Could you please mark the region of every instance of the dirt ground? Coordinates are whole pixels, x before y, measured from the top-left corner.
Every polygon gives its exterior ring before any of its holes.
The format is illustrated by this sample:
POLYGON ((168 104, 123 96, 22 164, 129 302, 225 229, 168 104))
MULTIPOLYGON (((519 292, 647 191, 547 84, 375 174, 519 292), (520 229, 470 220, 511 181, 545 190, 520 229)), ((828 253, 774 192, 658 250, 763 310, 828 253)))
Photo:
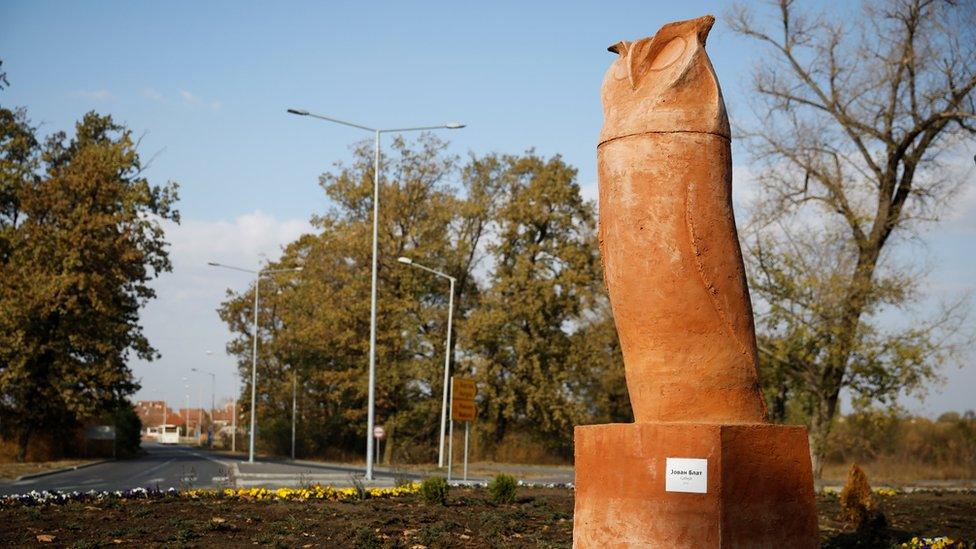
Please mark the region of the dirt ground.
MULTIPOLYGON (((111 502, 45 507, 0 509, 0 547, 40 546, 45 547, 96 547, 109 545, 191 547, 237 547, 254 545, 281 547, 571 547, 573 492, 560 489, 522 489, 515 504, 495 506, 486 501, 484 491, 452 490, 448 507, 426 505, 416 496, 355 502, 267 502, 167 500, 111 502)), ((956 539, 976 540, 976 494, 907 494, 881 498, 897 542, 914 536, 948 535, 956 539)), ((850 536, 835 519, 838 511, 836 497, 820 497, 818 503, 821 513, 821 532, 824 543, 836 547, 849 546, 850 536)))

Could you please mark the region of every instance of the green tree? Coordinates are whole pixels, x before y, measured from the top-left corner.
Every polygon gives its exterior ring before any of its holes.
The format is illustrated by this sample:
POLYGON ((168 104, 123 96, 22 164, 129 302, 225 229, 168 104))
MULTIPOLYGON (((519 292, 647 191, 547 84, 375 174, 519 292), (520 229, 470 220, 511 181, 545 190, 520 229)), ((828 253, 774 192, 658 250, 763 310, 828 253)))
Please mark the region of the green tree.
POLYGON ((130 131, 107 116, 89 113, 77 124, 72 139, 59 131, 40 144, 23 111, 0 108, 0 281, 0 414, 4 436, 15 436, 23 460, 32 435, 42 430, 56 431, 116 405, 137 389, 127 362, 133 355, 150 361, 158 355, 143 334, 138 310, 155 295, 149 283, 156 275, 171 268, 160 220, 179 220, 174 206, 177 185, 154 186, 142 175, 142 165, 130 131))
POLYGON ((758 170, 759 195, 749 253, 752 287, 759 302, 757 324, 767 386, 773 384, 773 413, 788 414, 786 399, 794 398, 809 428, 814 470, 818 476, 842 389, 851 389, 857 403, 888 402, 900 392, 920 389, 937 374, 936 367, 951 358, 957 349, 952 336, 965 308, 954 304, 944 313, 901 328, 883 320, 886 311, 915 308, 919 276, 909 267, 895 263, 893 250, 922 222, 936 219, 961 186, 944 160, 960 140, 976 132, 976 4, 925 0, 879 0, 864 3, 861 17, 798 12, 791 0, 778 1, 774 31, 756 22, 750 9, 740 6, 729 17, 733 30, 760 43, 768 54, 754 75, 757 123, 744 131, 758 170))

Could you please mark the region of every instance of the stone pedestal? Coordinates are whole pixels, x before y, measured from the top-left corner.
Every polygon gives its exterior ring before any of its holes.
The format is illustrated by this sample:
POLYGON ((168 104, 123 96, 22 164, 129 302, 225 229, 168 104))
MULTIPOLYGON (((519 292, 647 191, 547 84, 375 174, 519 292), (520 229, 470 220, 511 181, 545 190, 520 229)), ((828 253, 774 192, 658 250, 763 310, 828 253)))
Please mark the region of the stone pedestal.
POLYGON ((577 426, 575 430, 575 463, 576 476, 574 548, 641 547, 681 547, 818 548, 818 529, 807 435, 803 427, 759 424, 644 423, 577 426), (704 493, 666 491, 668 457, 707 459, 704 493))

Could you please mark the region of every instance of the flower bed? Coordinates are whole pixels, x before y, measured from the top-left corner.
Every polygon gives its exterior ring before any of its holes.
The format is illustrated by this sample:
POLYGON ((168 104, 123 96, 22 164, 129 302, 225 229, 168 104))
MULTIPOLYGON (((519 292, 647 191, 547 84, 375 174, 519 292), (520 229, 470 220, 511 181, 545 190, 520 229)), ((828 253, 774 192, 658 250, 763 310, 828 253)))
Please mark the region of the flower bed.
POLYGON ((197 499, 218 499, 252 501, 307 501, 312 500, 345 501, 373 498, 389 498, 418 493, 420 484, 413 483, 393 488, 355 488, 337 489, 330 486, 313 485, 309 487, 269 489, 265 488, 219 489, 195 489, 179 491, 174 488, 166 490, 138 488, 124 491, 92 491, 82 492, 34 491, 24 494, 5 496, 0 496, 0 507, 58 505, 74 502, 97 502, 115 500, 161 499, 166 498, 197 499))
POLYGON ((902 543, 899 547, 905 549, 967 549, 972 546, 963 541, 955 540, 945 536, 940 537, 928 538, 914 537, 908 542, 902 543))
MULTIPOLYGON (((311 500, 344 501, 358 500, 370 498, 388 498, 419 493, 420 483, 412 483, 392 488, 347 488, 339 489, 328 486, 316 485, 299 488, 279 488, 275 489, 261 488, 193 489, 180 491, 174 488, 165 490, 149 488, 138 488, 121 491, 88 491, 84 492, 34 491, 19 495, 0 496, 0 507, 52 505, 59 505, 71 502, 95 502, 113 500, 157 499, 168 498, 203 499, 221 499, 251 501, 307 501, 311 500)), ((520 482, 518 486, 528 488, 544 488, 573 489, 573 484, 520 482)), ((467 484, 468 488, 481 489, 488 487, 486 482, 467 484)), ((452 483, 452 487, 458 487, 459 483, 452 483)))
POLYGON ((33 491, 23 494, 0 496, 0 507, 51 505, 59 505, 74 502, 94 502, 112 500, 160 499, 167 497, 178 497, 179 493, 174 487, 167 490, 138 488, 122 491, 89 491, 85 492, 73 491, 69 492, 49 491, 33 491))
POLYGON ((232 499, 248 501, 303 501, 316 500, 339 501, 359 500, 369 498, 388 498, 419 493, 420 483, 412 483, 401 486, 390 488, 355 488, 337 489, 330 486, 315 485, 301 488, 280 488, 276 489, 258 488, 225 489, 221 490, 190 490, 179 493, 181 497, 192 499, 232 499))

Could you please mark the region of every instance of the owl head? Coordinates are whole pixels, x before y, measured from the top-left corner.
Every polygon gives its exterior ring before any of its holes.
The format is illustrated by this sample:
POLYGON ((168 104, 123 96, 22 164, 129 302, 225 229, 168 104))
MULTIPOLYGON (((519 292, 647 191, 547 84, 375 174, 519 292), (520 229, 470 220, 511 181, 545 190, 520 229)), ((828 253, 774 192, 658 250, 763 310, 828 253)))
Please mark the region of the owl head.
POLYGON ((653 132, 705 132, 730 137, 729 124, 723 100, 716 76, 705 50, 706 38, 715 20, 711 15, 695 19, 670 23, 662 27, 655 35, 632 42, 622 41, 607 48, 618 56, 605 75, 601 92, 604 109, 604 125, 599 142, 625 136, 653 132))

